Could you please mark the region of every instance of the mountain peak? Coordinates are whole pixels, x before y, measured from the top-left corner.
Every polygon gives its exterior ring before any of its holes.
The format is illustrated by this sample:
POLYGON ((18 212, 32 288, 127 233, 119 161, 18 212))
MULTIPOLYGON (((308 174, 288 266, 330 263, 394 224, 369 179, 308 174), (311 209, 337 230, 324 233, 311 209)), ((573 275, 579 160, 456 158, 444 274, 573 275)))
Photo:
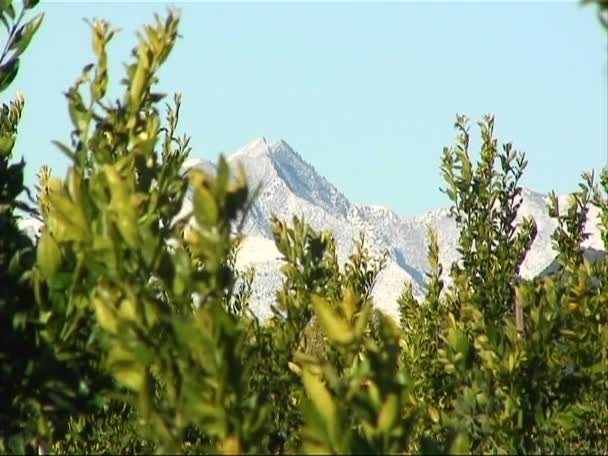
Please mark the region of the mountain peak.
POLYGON ((245 161, 254 160, 260 163, 260 160, 268 162, 275 167, 278 162, 288 162, 297 163, 301 166, 312 168, 312 166, 303 159, 284 139, 274 142, 269 142, 265 137, 261 136, 256 138, 229 156, 229 161, 245 161))
POLYGON ((188 158, 183 164, 181 170, 182 174, 187 174, 191 170, 196 168, 201 169, 212 174, 216 172, 216 165, 208 160, 204 159, 188 158))
POLYGON ((275 151, 281 151, 290 152, 294 154, 295 155, 299 156, 295 150, 283 139, 278 140, 280 141, 274 142, 271 146, 274 152, 275 151))
POLYGON ((267 201, 274 210, 286 204, 287 199, 291 196, 307 201, 330 212, 335 211, 344 214, 348 213, 351 206, 347 199, 329 182, 323 177, 319 175, 311 164, 307 162, 283 139, 270 143, 263 137, 259 137, 237 151, 228 158, 230 163, 239 163, 247 169, 249 181, 254 187, 261 184, 264 189, 264 195, 275 200, 272 204, 267 201))
POLYGON ((268 143, 265 137, 264 136, 258 137, 250 144, 256 147, 267 147, 268 145, 268 143))
POLYGON ((270 148, 268 143, 265 137, 258 137, 253 140, 243 147, 239 149, 234 153, 230 156, 229 160, 244 157, 249 157, 270 156, 270 148))
POLYGON ((530 189, 526 187, 522 187, 522 191, 521 193, 523 197, 528 198, 541 199, 541 200, 545 199, 548 195, 545 193, 538 192, 530 189))
POLYGON ((282 139, 278 141, 271 144, 269 148, 275 162, 278 161, 286 161, 294 163, 298 163, 303 166, 313 169, 315 168, 312 165, 304 160, 299 153, 296 152, 286 141, 282 139))

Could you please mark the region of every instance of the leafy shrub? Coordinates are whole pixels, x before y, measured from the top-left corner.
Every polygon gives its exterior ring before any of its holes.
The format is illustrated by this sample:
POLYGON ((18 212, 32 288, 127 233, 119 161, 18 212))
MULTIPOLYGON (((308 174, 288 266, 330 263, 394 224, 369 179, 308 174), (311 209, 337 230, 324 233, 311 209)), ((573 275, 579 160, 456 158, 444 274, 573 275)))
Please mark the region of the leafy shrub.
MULTIPOLYGON (((221 156, 215 174, 196 169, 183 176, 181 168, 190 151, 189 138, 178 134, 181 97, 176 95, 163 120, 158 105, 166 96, 155 91, 158 74, 178 37, 179 15, 171 11, 144 29, 125 74, 123 100, 108 102, 108 45, 115 32, 106 21, 91 22, 96 63, 88 65, 66 95, 73 129, 68 143, 54 143, 72 162, 64 179, 55 177, 47 167, 40 170, 36 209, 22 200, 24 163, 10 164, 24 98, 3 106, 0 116, 0 320, 0 369, 0 449, 6 451, 145 453, 152 452, 276 453, 525 452, 606 451, 606 427, 608 261, 589 262, 583 256, 584 229, 589 203, 600 208, 603 241, 608 248, 608 171, 601 175, 599 187, 588 174, 564 213, 553 194, 548 210, 559 225, 552 237, 558 250, 559 271, 526 282, 517 275, 537 231, 533 219, 515 220, 522 200, 519 183, 527 161, 507 143, 500 151, 493 133, 494 119, 487 115, 480 124, 482 141, 480 160, 475 165, 470 157, 468 120, 458 115, 456 147, 444 149, 441 168, 459 232, 460 261, 450 267, 452 285, 443 284, 437 234, 429 229, 429 269, 426 296, 419 302, 407 285, 399 299, 400 322, 376 310, 371 293, 388 255, 370 253, 362 236, 341 268, 332 233, 315 231, 301 219, 271 221, 274 240, 284 259, 283 281, 268 321, 260 321, 249 308, 254 270, 236 271, 236 257, 242 237, 239 229, 254 198, 243 169, 232 169, 221 156), (19 211, 41 218, 44 228, 35 243, 18 230, 19 211), (194 201, 191 214, 179 215, 188 192, 194 201)), ((17 72, 19 58, 41 23, 42 15, 20 25, 36 1, 24 1, 23 14, 16 15, 12 2, 1 3, 0 15, 10 34, 0 61, 0 90, 6 89, 17 72)))

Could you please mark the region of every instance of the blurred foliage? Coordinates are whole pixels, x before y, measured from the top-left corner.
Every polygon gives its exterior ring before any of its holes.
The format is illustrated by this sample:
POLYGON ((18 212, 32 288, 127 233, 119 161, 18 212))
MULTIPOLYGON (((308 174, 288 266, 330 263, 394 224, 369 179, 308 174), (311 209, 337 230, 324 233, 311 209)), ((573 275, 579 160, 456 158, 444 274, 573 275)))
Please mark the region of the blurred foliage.
MULTIPOLYGON (((454 453, 607 452, 608 263, 603 257, 592 263, 582 253, 589 205, 598 207, 602 239, 608 248, 608 170, 596 181, 589 173, 563 209, 552 194, 547 209, 558 225, 552 237, 560 266, 556 272, 528 281, 518 273, 537 231, 533 219, 516 217, 523 198, 519 183, 528 162, 509 143, 498 148, 492 116, 482 118, 479 161, 471 159, 468 119, 458 115, 456 146, 444 149, 441 169, 459 235, 459 262, 449 266, 440 262, 438 234, 430 227, 426 294, 418 299, 408 283, 398 301, 399 322, 377 310, 372 292, 389 254, 370 252, 362 234, 343 265, 337 257, 335 237, 328 231, 317 231, 300 219, 271 221, 275 244, 283 259, 283 281, 267 320, 260 320, 250 309, 255 269, 236 269, 242 226, 255 197, 244 172, 220 157, 214 174, 196 168, 184 175, 181 168, 190 152, 190 138, 178 134, 181 96, 175 95, 162 116, 159 105, 166 97, 155 90, 159 72, 177 41, 180 15, 171 11, 144 28, 125 71, 123 99, 107 101, 109 59, 105 49, 116 33, 106 21, 91 21, 95 59, 66 92, 72 131, 68 141, 54 144, 71 162, 65 178, 54 176, 48 167, 41 168, 35 201, 23 185, 24 162, 11 163, 24 97, 3 105, 0 120, 0 451, 52 453, 374 453, 454 453), (33 241, 19 230, 22 213, 40 219, 43 229, 33 241), (180 212, 187 194, 192 196, 191 212, 180 212), (450 266, 449 284, 442 272, 450 266)), ((0 16, 9 36, 0 61, 0 91, 7 88, 17 73, 19 59, 42 22, 42 14, 25 21, 37 2, 25 1, 18 15, 12 1, 2 1, 0 16)))
POLYGON ((598 19, 604 28, 608 31, 608 0, 580 0, 581 5, 586 5, 591 4, 597 6, 597 13, 598 19))

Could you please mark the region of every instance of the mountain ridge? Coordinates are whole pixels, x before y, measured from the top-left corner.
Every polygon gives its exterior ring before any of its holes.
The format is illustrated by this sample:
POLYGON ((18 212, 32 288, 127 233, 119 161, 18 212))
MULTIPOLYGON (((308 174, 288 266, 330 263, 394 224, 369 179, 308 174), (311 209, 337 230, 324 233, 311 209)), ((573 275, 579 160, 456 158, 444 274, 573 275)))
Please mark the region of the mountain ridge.
MULTIPOLYGON (((380 274, 373 295, 377 306, 392 315, 397 316, 397 300, 406 282, 411 283, 415 295, 421 296, 424 292, 428 267, 427 248, 427 224, 437 231, 439 246, 439 258, 443 268, 443 281, 450 283, 449 271, 451 263, 458 260, 458 229, 447 208, 437 208, 415 216, 402 216, 388 207, 377 205, 355 205, 284 140, 270 142, 264 137, 258 137, 225 158, 231 167, 244 166, 251 188, 262 187, 243 226, 244 242, 237 258, 237 268, 255 267, 257 272, 253 285, 252 308, 262 318, 270 315, 270 305, 274 298, 274 291, 281 286, 282 277, 279 270, 283 260, 272 241, 271 215, 290 221, 293 216, 301 217, 316 230, 329 229, 335 236, 339 260, 342 264, 353 250, 355 241, 362 232, 371 252, 387 251, 389 255, 387 266, 380 274)), ((529 278, 539 274, 552 263, 556 255, 552 245, 551 235, 557 223, 549 218, 546 205, 549 196, 523 187, 521 204, 516 223, 524 216, 532 216, 537 224, 537 235, 521 267, 520 276, 529 278)), ((587 226, 591 236, 583 246, 603 251, 603 246, 597 225, 598 218, 597 209, 591 206, 587 226)), ((182 167, 184 175, 194 168, 201 168, 213 173, 217 167, 207 160, 191 158, 182 167)), ((185 200, 180 215, 191 210, 191 194, 185 200)), ((23 229, 31 234, 35 228, 35 222, 23 222, 23 229)), ((560 206, 565 203, 567 195, 559 195, 560 206)))
MULTIPOLYGON (((458 260, 458 229, 447 208, 437 208, 415 216, 402 216, 390 208, 379 205, 356 205, 325 178, 284 140, 270 142, 261 136, 226 158, 231 165, 242 163, 253 185, 262 184, 262 190, 245 225, 244 233, 249 240, 258 236, 268 240, 272 239, 270 228, 270 215, 274 214, 289 221, 294 214, 300 216, 315 229, 330 229, 336 238, 339 260, 344 262, 354 246, 354 241, 362 231, 371 250, 377 252, 388 250, 390 258, 387 268, 380 276, 375 291, 376 303, 393 315, 398 311, 396 301, 406 281, 412 283, 416 294, 421 295, 425 288, 428 267, 427 248, 427 224, 437 230, 444 281, 450 283, 449 271, 451 263, 458 260)), ((529 215, 537 222, 538 233, 521 267, 520 276, 529 278, 541 273, 556 257, 550 237, 557 224, 548 217, 546 206, 548 195, 522 187, 522 202, 516 222, 529 215)), ((262 297, 256 290, 280 287, 280 274, 271 272, 281 266, 270 252, 266 255, 258 253, 255 261, 241 262, 241 266, 250 265, 263 268, 265 279, 254 282, 254 306, 261 309, 270 305, 261 303, 262 297)), ((599 233, 594 224, 597 220, 597 213, 592 207, 589 212, 588 229, 593 235, 584 245, 598 248, 599 233)), ((559 195, 560 204, 564 204, 568 195, 559 195)), ((265 293, 267 299, 273 295, 265 293)))

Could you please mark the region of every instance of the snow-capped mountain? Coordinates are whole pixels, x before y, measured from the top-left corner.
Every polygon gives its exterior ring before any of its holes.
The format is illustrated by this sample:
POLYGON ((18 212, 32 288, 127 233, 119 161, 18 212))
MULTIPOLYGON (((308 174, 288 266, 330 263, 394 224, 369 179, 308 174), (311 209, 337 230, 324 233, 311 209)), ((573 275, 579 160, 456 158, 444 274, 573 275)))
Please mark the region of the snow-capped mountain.
MULTIPOLYGON (((362 230, 366 235, 366 240, 372 251, 379 252, 385 249, 392 250, 392 245, 381 238, 378 222, 365 214, 375 209, 356 207, 284 141, 270 144, 263 138, 259 138, 226 158, 231 166, 242 165, 245 169, 252 189, 260 185, 259 195, 244 225, 244 233, 247 237, 239 253, 237 267, 255 266, 256 276, 253 286, 253 309, 261 316, 269 315, 269 305, 274 297, 274 291, 280 286, 282 278, 279 270, 282 262, 281 255, 276 249, 272 240, 270 220, 272 214, 289 221, 293 216, 300 216, 316 230, 328 229, 336 236, 338 257, 343 263, 353 250, 355 241, 362 230)), ((378 307, 390 313, 396 314, 396 300, 406 281, 411 282, 415 293, 422 294, 423 277, 398 254, 392 254, 387 266, 380 275, 374 292, 378 307)), ((189 160, 186 168, 199 167, 209 169, 209 163, 203 160, 198 164, 189 160)), ((380 208, 381 214, 387 210, 380 208)), ((392 214, 398 221, 398 215, 392 214)), ((410 247, 414 249, 415 241, 410 247)))
MULTIPOLYGON (((288 220, 296 214, 316 229, 330 229, 336 238, 340 260, 344 261, 352 249, 359 232, 364 232, 368 244, 372 251, 388 250, 390 257, 387 267, 380 275, 374 293, 376 305, 394 316, 397 311, 396 301, 406 281, 412 283, 415 294, 421 294, 425 287, 425 273, 428 269, 426 225, 430 225, 437 230, 445 280, 449 282, 449 265, 457 260, 458 230, 447 209, 437 209, 416 217, 402 217, 388 208, 376 206, 358 206, 352 203, 284 141, 270 143, 264 138, 259 138, 226 158, 231 165, 242 164, 246 170, 251 187, 261 185, 261 191, 244 227, 246 238, 239 256, 238 267, 255 266, 257 274, 254 284, 254 308, 259 315, 268 315, 270 302, 281 282, 279 270, 282 260, 272 241, 270 219, 272 214, 288 220)), ((521 276, 528 278, 537 275, 551 263, 555 256, 550 237, 556 226, 555 221, 549 218, 546 207, 547 195, 524 189, 518 221, 524 216, 532 216, 537 224, 538 234, 521 268, 521 276)), ((592 234, 585 246, 603 250, 597 226, 597 210, 591 207, 587 229, 592 234)), ((198 162, 191 160, 187 167, 199 166, 209 169, 210 164, 205 161, 198 162)), ((567 194, 559 197, 560 205, 565 205, 567 194)))
MULTIPOLYGON (((373 252, 389 251, 390 257, 387 266, 379 276, 374 292, 375 303, 378 307, 392 315, 397 315, 397 299, 407 281, 412 284, 415 295, 421 295, 425 287, 425 273, 428 269, 427 250, 427 224, 437 231, 445 281, 449 282, 448 275, 451 263, 457 261, 458 230, 447 209, 437 209, 416 217, 402 217, 390 209, 377 206, 357 206, 321 175, 283 140, 271 144, 263 138, 259 138, 226 158, 231 167, 244 166, 251 188, 260 187, 258 197, 244 224, 245 239, 237 256, 237 268, 254 266, 256 271, 253 287, 253 310, 262 318, 270 316, 270 305, 282 280, 279 269, 283 261, 272 239, 270 220, 272 214, 289 221, 295 215, 301 217, 316 230, 329 229, 337 240, 337 251, 340 261, 344 262, 353 249, 354 243, 360 232, 364 233, 368 247, 373 252)), ((550 237, 556 226, 555 221, 549 218, 546 207, 548 196, 525 189, 518 218, 531 215, 536 221, 538 233, 519 273, 527 278, 537 275, 550 265, 555 256, 550 237)), ((586 230, 592 234, 584 246, 604 250, 597 225, 598 219, 597 209, 591 206, 586 230)), ((184 164, 184 174, 193 168, 201 168, 213 173, 216 166, 206 160, 192 158, 184 164)), ((30 235, 39 229, 36 223, 24 219, 22 226, 30 235)), ((191 210, 191 201, 187 198, 181 213, 191 210)), ((561 207, 565 205, 567 194, 559 197, 561 207)))

